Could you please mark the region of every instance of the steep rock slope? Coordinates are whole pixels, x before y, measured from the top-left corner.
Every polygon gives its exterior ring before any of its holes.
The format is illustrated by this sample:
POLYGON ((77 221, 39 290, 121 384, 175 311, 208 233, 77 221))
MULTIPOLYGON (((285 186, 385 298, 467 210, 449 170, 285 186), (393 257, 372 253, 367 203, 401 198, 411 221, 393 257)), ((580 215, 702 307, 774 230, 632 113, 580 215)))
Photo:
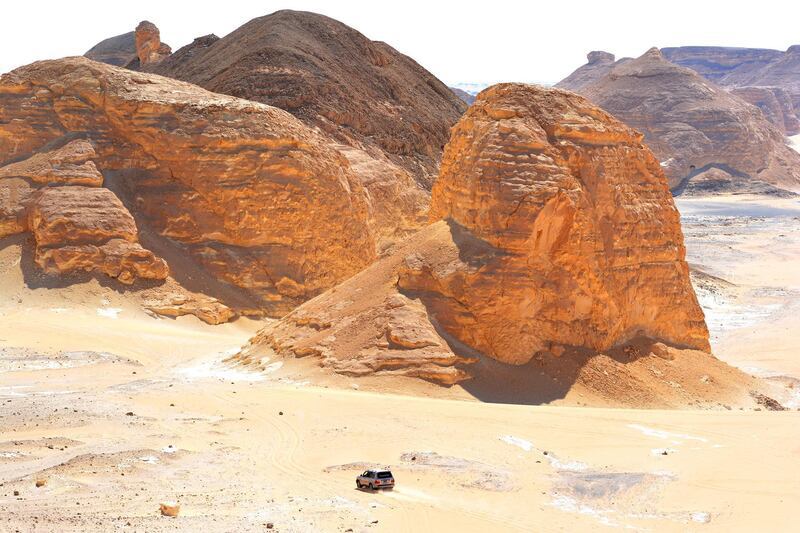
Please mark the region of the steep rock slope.
POLYGON ((577 69, 566 78, 560 81, 556 86, 557 87, 577 92, 579 92, 587 85, 606 75, 614 66, 616 62, 613 54, 602 51, 592 51, 587 54, 587 63, 577 69))
POLYGON ((372 266, 265 328, 235 359, 245 364, 255 364, 273 352, 290 356, 315 356, 336 372, 354 375, 383 373, 422 377, 441 383, 454 383, 472 376, 472 364, 484 356, 509 365, 524 365, 536 356, 585 350, 602 351, 640 336, 707 351, 709 346, 703 315, 690 284, 678 214, 657 161, 642 143, 642 136, 575 93, 520 84, 501 84, 483 91, 454 129, 444 154, 441 172, 433 191, 431 224, 372 266))
POLYGON ((692 69, 721 86, 734 90, 737 95, 762 109, 769 120, 789 135, 800 133, 800 46, 792 46, 784 52, 766 49, 691 46, 662 49, 662 53, 672 62, 692 69))
POLYGON ((108 38, 102 41, 94 46, 84 54, 84 57, 100 62, 122 67, 126 66, 137 58, 136 39, 135 30, 124 34, 108 38))
POLYGON ((710 167, 719 167, 734 175, 740 175, 791 190, 800 189, 800 156, 787 146, 783 134, 767 121, 759 110, 711 83, 692 70, 672 64, 663 57, 658 49, 653 48, 637 59, 618 63, 605 75, 584 86, 579 92, 630 126, 644 133, 646 142, 662 163, 671 187, 676 187, 696 173, 710 167))
POLYGON ((172 240, 217 278, 254 295, 258 308, 252 311, 278 315, 365 267, 376 255, 364 189, 343 156, 332 147, 329 139, 312 130, 286 112, 261 104, 212 93, 193 85, 150 74, 138 73, 79 58, 37 62, 0 77, 0 166, 32 156, 50 144, 81 138, 91 140, 97 152, 95 163, 105 177, 107 186, 121 193, 131 211, 157 233, 172 240))
POLYGON ((271 15, 254 19, 228 35, 191 54, 175 54, 156 66, 154 72, 194 83, 212 91, 269 104, 286 110, 307 123, 318 127, 343 143, 367 151, 371 157, 388 160, 409 172, 420 185, 429 190, 437 171, 441 151, 449 136, 449 129, 467 107, 450 89, 414 61, 386 44, 370 40, 356 30, 330 18, 308 12, 280 11, 271 15))

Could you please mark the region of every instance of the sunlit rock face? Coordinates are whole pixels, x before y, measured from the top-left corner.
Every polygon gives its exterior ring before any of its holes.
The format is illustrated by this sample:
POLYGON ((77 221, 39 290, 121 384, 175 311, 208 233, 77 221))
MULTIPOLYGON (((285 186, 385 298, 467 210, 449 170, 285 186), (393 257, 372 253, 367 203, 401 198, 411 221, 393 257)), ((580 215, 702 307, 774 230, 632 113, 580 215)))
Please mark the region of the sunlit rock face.
POLYGON ((341 153, 333 148, 330 140, 283 111, 261 104, 212 93, 193 85, 150 74, 135 72, 79 58, 37 62, 0 77, 0 166, 31 157, 53 143, 63 143, 74 137, 91 141, 97 154, 93 161, 104 175, 106 186, 119 192, 129 209, 157 233, 179 244, 185 252, 218 279, 247 291, 257 299, 259 311, 277 316, 356 272, 373 260, 376 250, 364 188, 341 153))
POLYGON ((538 353, 563 354, 566 349, 604 350, 643 335, 673 345, 709 351, 708 332, 689 279, 679 217, 659 163, 643 143, 641 135, 575 93, 520 84, 501 84, 483 91, 455 127, 444 153, 440 175, 434 186, 429 225, 368 268, 265 328, 235 359, 243 364, 256 364, 267 353, 319 358, 322 366, 347 375, 384 374, 420 377, 448 385, 468 378, 479 354, 513 365, 523 365, 538 353))

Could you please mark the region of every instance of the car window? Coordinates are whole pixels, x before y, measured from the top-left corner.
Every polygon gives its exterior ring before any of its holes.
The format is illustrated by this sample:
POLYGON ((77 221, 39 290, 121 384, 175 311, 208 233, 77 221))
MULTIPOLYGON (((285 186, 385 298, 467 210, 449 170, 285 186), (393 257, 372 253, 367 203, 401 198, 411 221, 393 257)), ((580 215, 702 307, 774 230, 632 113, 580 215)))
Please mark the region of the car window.
POLYGON ((377 477, 381 479, 384 479, 393 477, 391 472, 389 471, 386 471, 378 473, 377 477))
POLYGON ((369 471, 364 471, 366 472, 363 472, 361 476, 364 477, 369 477, 369 471))

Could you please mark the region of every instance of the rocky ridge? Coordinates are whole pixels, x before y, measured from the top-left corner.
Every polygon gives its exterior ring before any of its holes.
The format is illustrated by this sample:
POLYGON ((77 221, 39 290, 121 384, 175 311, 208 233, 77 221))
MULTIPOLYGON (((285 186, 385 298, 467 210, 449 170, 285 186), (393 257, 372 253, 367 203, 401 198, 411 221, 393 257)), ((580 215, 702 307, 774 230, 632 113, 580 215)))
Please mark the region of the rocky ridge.
POLYGON ((671 63, 654 47, 638 59, 617 62, 608 72, 578 89, 580 93, 630 126, 644 133, 646 142, 660 160, 672 188, 679 188, 683 181, 709 168, 720 168, 731 174, 759 180, 780 188, 792 190, 800 189, 800 156, 787 146, 783 133, 767 121, 759 110, 727 91, 714 85, 692 70, 671 63))
POLYGON ((197 84, 209 90, 272 105, 288 111, 308 124, 319 128, 341 143, 364 151, 371 157, 396 166, 408 173, 421 188, 429 190, 437 172, 442 149, 448 138, 450 128, 467 107, 449 88, 411 59, 384 43, 370 40, 356 30, 330 18, 312 13, 284 10, 251 21, 221 39, 193 43, 181 53, 175 53, 152 70, 157 73, 197 84))

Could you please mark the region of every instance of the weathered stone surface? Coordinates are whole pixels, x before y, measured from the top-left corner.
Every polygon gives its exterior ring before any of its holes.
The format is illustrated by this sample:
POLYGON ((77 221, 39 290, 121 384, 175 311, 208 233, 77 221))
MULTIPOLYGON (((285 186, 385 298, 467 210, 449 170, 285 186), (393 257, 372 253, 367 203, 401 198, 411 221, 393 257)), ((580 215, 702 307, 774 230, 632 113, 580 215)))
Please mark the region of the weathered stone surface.
POLYGON ((45 152, 37 153, 25 160, 0 168, 0 180, 11 177, 24 178, 38 185, 82 185, 100 187, 103 183, 103 177, 93 162, 96 154, 91 144, 85 140, 74 140, 60 148, 45 152))
POLYGON ((606 74, 581 88, 579 92, 630 126, 644 133, 646 142, 659 159, 672 187, 678 187, 685 178, 697 170, 716 167, 791 190, 800 190, 800 155, 788 147, 781 132, 766 120, 759 110, 701 77, 694 71, 669 63, 655 47, 637 59, 618 63, 606 74))
POLYGON ((139 245, 135 221, 113 192, 107 189, 75 186, 45 188, 35 194, 30 206, 28 224, 36 243, 35 263, 47 273, 60 274, 78 271, 99 271, 126 284, 130 284, 139 279, 150 279, 163 280, 168 276, 168 267, 164 261, 139 245))
POLYGON ((373 158, 389 160, 410 173, 421 186, 429 190, 437 172, 442 149, 449 137, 449 129, 467 107, 449 88, 411 59, 401 54, 385 43, 370 40, 356 30, 330 18, 312 13, 285 10, 255 19, 193 54, 175 54, 160 64, 153 72, 194 83, 212 91, 269 104, 286 110, 310 125, 316 126, 344 144, 364 150, 373 158))
POLYGON ((265 313, 281 315, 303 301, 360 270, 375 257, 375 241, 369 217, 367 193, 344 156, 332 146, 330 140, 283 111, 261 104, 212 93, 195 86, 158 76, 125 70, 79 58, 38 62, 0 77, 0 165, 32 155, 49 143, 76 134, 93 141, 98 162, 111 186, 124 194, 130 207, 156 232, 183 245, 193 258, 221 279, 251 292, 261 300, 265 313))
POLYGON ((443 327, 465 343, 502 361, 518 365, 552 344, 564 344, 602 350, 640 334, 693 348, 708 349, 708 333, 689 280, 679 219, 658 163, 642 142, 641 135, 576 95, 567 92, 513 84, 503 84, 485 90, 455 128, 443 158, 442 170, 433 192, 431 219, 446 219, 475 239, 473 258, 481 258, 480 267, 470 263, 469 256, 439 260, 411 258, 400 273, 400 288, 437 294, 430 304, 450 311, 435 314, 443 327))
POLYGON ((17 178, 0 179, 0 238, 15 234, 22 233, 26 231, 28 227, 27 220, 27 211, 32 195, 35 190, 26 180, 17 178))
POLYGON ((742 92, 734 91, 748 101, 761 107, 768 119, 791 136, 800 132, 800 46, 790 46, 785 52, 777 50, 742 48, 712 47, 683 47, 662 49, 663 55, 672 62, 692 69, 718 84, 731 89, 742 89, 742 92), (778 113, 775 102, 769 102, 770 98, 765 91, 772 92, 780 108, 778 113), (783 93, 791 99, 791 106, 787 106, 783 93))
POLYGON ((101 186, 104 179, 91 159, 96 155, 91 144, 84 140, 74 140, 57 149, 35 154, 29 158, 0 167, 0 237, 23 232, 28 229, 28 209, 34 190, 47 185, 76 185, 101 186))
POLYGON ((368 268, 265 328, 235 359, 254 366, 268 353, 320 357, 323 365, 341 373, 385 373, 422 377, 445 384, 469 378, 479 354, 513 365, 526 364, 536 353, 563 354, 566 347, 601 351, 644 335, 672 345, 709 350, 708 333, 690 282, 678 216, 660 166, 642 142, 642 136, 581 97, 565 91, 518 84, 501 84, 485 90, 453 130, 433 192, 431 224, 368 268))
POLYGON ((615 56, 610 53, 602 51, 592 51, 587 54, 587 63, 576 70, 566 78, 558 83, 556 87, 567 89, 576 92, 580 92, 585 86, 606 75, 615 66, 615 56))
POLYGON ((230 321, 236 314, 232 309, 213 298, 193 296, 182 294, 165 294, 156 299, 152 299, 143 303, 146 309, 158 315, 174 318, 191 314, 206 323, 216 325, 230 321))
POLYGON ((97 44, 84 54, 84 56, 95 61, 101 62, 117 66, 124 67, 138 58, 137 53, 135 32, 133 31, 127 33, 106 39, 97 44))
POLYGON ((732 88, 731 93, 760 108, 767 119, 786 135, 794 135, 800 132, 800 119, 797 114, 790 94, 782 88, 776 87, 755 87, 750 86, 732 88))
POLYGON ((159 29, 152 23, 148 21, 142 21, 137 27, 135 31, 135 41, 139 67, 142 68, 158 64, 171 54, 171 48, 166 44, 161 42, 159 29))

